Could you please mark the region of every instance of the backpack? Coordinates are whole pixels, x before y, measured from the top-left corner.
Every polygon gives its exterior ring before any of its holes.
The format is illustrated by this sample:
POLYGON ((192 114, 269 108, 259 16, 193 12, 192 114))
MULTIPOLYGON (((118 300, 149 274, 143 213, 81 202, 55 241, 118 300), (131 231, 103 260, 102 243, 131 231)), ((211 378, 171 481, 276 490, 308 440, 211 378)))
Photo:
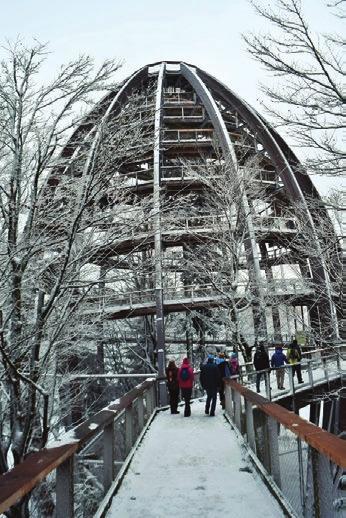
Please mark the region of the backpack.
POLYGON ((189 368, 187 367, 183 367, 181 370, 180 375, 180 379, 183 381, 188 381, 190 379, 190 375, 189 368))

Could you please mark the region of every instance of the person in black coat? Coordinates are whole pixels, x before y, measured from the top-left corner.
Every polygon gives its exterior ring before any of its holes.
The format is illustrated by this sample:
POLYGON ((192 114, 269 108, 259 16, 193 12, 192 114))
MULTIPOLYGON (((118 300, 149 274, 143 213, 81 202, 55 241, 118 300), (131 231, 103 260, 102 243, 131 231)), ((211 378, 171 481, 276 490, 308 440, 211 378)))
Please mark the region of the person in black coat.
POLYGON ((220 403, 223 409, 225 409, 225 390, 223 378, 231 376, 230 375, 230 369, 227 362, 226 361, 225 354, 223 353, 219 353, 217 364, 220 374, 221 381, 220 382, 220 387, 219 391, 220 403))
POLYGON ((174 360, 171 360, 166 368, 167 386, 169 394, 171 414, 179 414, 178 408, 179 396, 178 368, 176 365, 174 360))
POLYGON ((262 375, 265 379, 265 372, 259 372, 257 371, 262 371, 270 368, 270 365, 268 353, 266 351, 263 343, 260 343, 256 350, 254 357, 254 366, 257 372, 256 377, 256 389, 259 394, 260 390, 260 383, 262 375))
POLYGON ((205 409, 205 413, 211 416, 215 416, 215 411, 217 396, 217 392, 221 386, 221 377, 220 372, 218 366, 214 362, 212 358, 208 358, 208 360, 206 364, 202 366, 200 376, 200 381, 203 388, 207 393, 207 397, 205 409))

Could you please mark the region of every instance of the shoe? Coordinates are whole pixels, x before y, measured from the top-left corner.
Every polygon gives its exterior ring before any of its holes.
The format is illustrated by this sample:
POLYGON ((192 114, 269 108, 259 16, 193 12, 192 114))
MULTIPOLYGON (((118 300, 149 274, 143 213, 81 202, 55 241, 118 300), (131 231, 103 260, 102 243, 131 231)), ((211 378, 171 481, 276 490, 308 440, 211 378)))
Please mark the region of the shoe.
POLYGON ((172 414, 180 414, 180 411, 174 411, 172 412, 170 413, 172 414))
POLYGON ((205 409, 205 414, 208 415, 209 415, 209 410, 205 409))
POLYGON ((278 388, 281 390, 285 390, 285 387, 283 386, 278 388))
POLYGON ((257 393, 260 393, 260 389, 257 389, 257 393))
POLYGON ((297 383, 301 384, 304 383, 304 380, 301 380, 297 383))
POLYGON ((214 415, 215 417, 215 413, 210 413, 209 416, 213 417, 214 415))

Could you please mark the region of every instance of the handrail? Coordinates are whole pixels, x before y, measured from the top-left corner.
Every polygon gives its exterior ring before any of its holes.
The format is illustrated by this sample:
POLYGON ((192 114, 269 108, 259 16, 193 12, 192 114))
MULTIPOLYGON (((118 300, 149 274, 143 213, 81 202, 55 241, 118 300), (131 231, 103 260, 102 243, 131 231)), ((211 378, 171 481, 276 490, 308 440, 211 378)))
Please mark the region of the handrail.
POLYGON ((268 416, 273 418, 315 449, 346 470, 346 442, 338 437, 324 430, 300 417, 296 414, 275 403, 274 403, 245 387, 234 380, 229 379, 225 379, 225 384, 228 385, 235 391, 261 410, 268 416))
MULTIPOLYGON (((155 379, 149 378, 113 403, 98 412, 73 429, 68 432, 57 441, 48 444, 46 448, 31 454, 20 464, 0 477, 0 514, 4 512, 17 503, 19 499, 26 495, 41 481, 50 473, 69 460, 88 442, 95 437, 112 423, 121 415, 123 411, 131 407, 132 403, 150 389, 155 386, 155 379)), ((155 406, 154 401, 151 401, 150 407, 151 413, 155 406)))

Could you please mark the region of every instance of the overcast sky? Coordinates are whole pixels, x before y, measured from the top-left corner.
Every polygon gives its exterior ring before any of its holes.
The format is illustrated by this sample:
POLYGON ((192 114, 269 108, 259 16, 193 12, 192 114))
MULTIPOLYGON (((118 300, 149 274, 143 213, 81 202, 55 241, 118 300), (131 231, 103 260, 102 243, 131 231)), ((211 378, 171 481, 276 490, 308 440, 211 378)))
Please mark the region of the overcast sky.
MULTIPOLYGON (((57 2, 44 0, 0 0, 1 11, 0 30, 3 39, 13 40, 19 35, 29 43, 32 37, 48 43, 52 52, 45 73, 54 75, 54 71, 58 65, 82 53, 90 54, 99 62, 107 58, 117 58, 125 63, 119 75, 119 80, 145 64, 162 60, 183 60, 199 66, 217 77, 256 108, 261 110, 259 101, 262 95, 258 87, 259 82, 271 81, 246 51, 241 36, 242 32, 266 30, 264 23, 256 14, 247 0, 176 0, 172 1, 152 0, 61 0, 57 2)), ((323 0, 301 0, 312 26, 319 30, 328 32, 337 31, 341 33, 341 22, 333 17, 327 17, 323 0)), ((332 180, 317 182, 324 192, 332 180)))

